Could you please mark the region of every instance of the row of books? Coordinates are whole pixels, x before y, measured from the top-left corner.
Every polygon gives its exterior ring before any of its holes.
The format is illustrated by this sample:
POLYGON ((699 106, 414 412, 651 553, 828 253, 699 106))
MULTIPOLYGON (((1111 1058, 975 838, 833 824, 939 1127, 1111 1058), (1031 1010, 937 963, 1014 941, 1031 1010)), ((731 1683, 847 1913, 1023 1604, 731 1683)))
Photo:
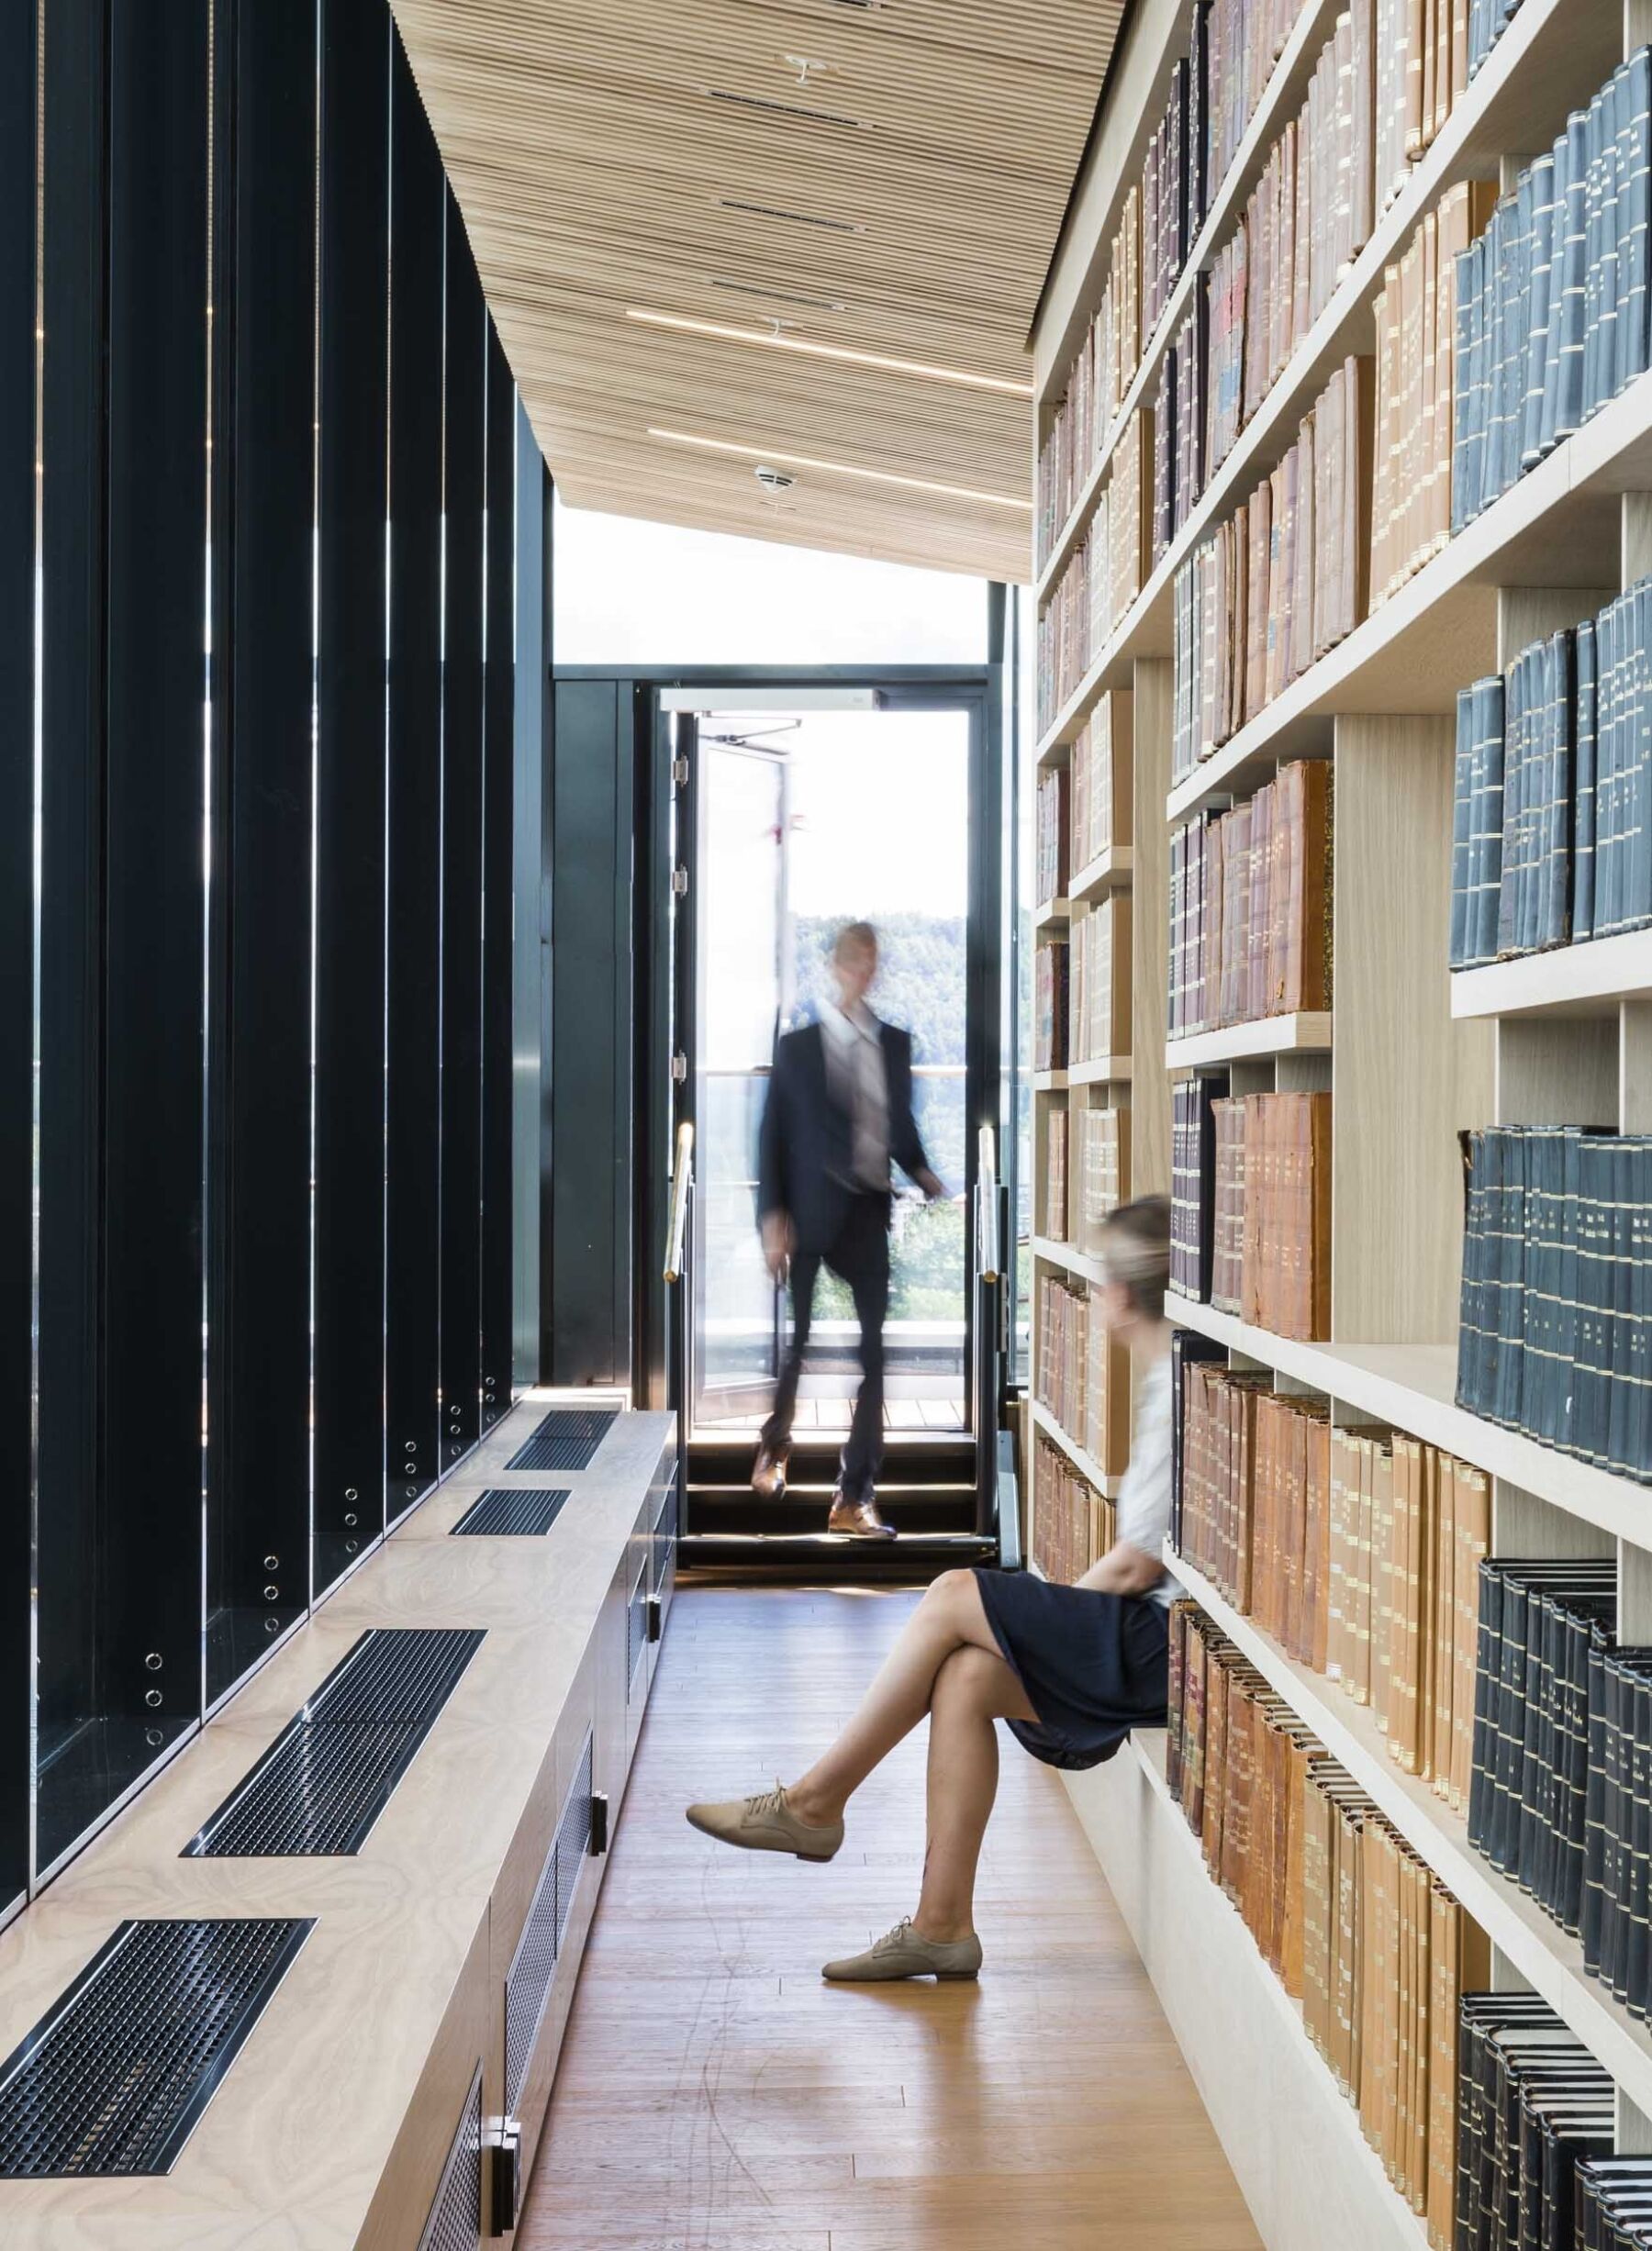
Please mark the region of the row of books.
POLYGON ((1457 2247, 1464 2251, 1584 2251, 1586 2219, 1591 2187, 1612 2192, 1633 2179, 1652 2183, 1652 2166, 1645 2160, 1613 2161, 1615 2095, 1611 2078, 1546 2003, 1524 1991, 1465 1994, 1461 2005, 1458 2053, 1457 2247))
POLYGON ((1483 235, 1458 258, 1456 386, 1459 400, 1453 478, 1453 528, 1461 529, 1652 363, 1652 50, 1643 48, 1617 71, 1585 110, 1574 111, 1554 146, 1522 172, 1512 191, 1501 198, 1483 235))
POLYGON ((1086 1064, 1130 1054, 1132 1041, 1132 894, 1128 891, 1111 891, 1074 913, 1070 923, 1068 1064, 1086 1064))
POLYGON ((1141 356, 1142 191, 1139 180, 1123 199, 1099 306, 1078 345, 1064 397, 1055 410, 1038 458, 1036 475, 1036 550, 1040 563, 1052 552, 1075 506, 1078 493, 1111 438, 1122 402, 1136 372, 1141 356))
POLYGON ((1353 1701, 1370 1708, 1394 1760, 1460 1811, 1470 1788, 1479 1565, 1490 1548, 1490 1482, 1482 1472, 1405 1433, 1332 1428, 1326 1401, 1271 1391, 1266 1377, 1198 1359, 1183 1365, 1181 1482, 1176 1499, 1177 1548, 1297 1661, 1338 1682, 1353 1701))
POLYGON ((1189 518, 1207 481, 1209 393, 1208 295, 1201 287, 1164 356, 1153 398, 1153 457, 1150 504, 1149 569, 1155 568, 1189 518))
POLYGON ((1033 1004, 1033 1067, 1037 1072, 1066 1069, 1069 1024, 1068 981, 1068 947, 1065 937, 1051 935, 1034 950, 1033 1004))
POLYGON ((1111 850, 1132 844, 1133 833, 1133 699, 1130 690, 1106 692, 1098 700, 1070 748, 1068 807, 1070 831, 1065 875, 1077 875, 1111 850))
POLYGON ((1150 409, 1138 408, 1131 417, 1114 451, 1111 473, 1098 499, 1086 539, 1068 562, 1038 619, 1038 727, 1046 730, 1141 591, 1148 572, 1153 464, 1153 417, 1150 409))
POLYGON ((1177 574, 1174 594, 1173 771, 1180 779, 1256 716, 1286 685, 1347 635, 1367 615, 1370 559, 1372 362, 1350 358, 1336 370, 1278 468, 1191 555, 1177 574))
MULTIPOLYGON (((1513 11, 1513 0, 1351 0, 1318 58, 1300 112, 1284 127, 1234 231, 1218 249, 1196 295, 1196 318, 1178 332, 1176 396, 1160 386, 1160 443, 1197 395, 1197 462, 1173 488, 1171 518, 1178 525, 1326 306, 1414 162, 1428 149, 1513 11)), ((1065 397, 1041 450, 1038 477, 1038 555, 1049 554, 1096 460, 1111 437, 1122 400, 1300 11, 1297 0, 1201 0, 1194 12, 1190 54, 1179 67, 1141 179, 1124 200, 1099 308, 1077 351, 1065 397)))
POLYGON ((1142 173, 1122 201, 1099 306, 1077 351, 1065 395, 1041 446, 1037 476, 1037 551, 1041 562, 1052 550, 1095 462, 1112 435, 1120 407, 1205 221, 1214 184, 1225 176, 1304 0, 1197 0, 1188 53, 1175 67, 1166 105, 1145 151, 1142 173))
POLYGON ((1503 1127, 1468 1134, 1468 1192, 1461 1292, 1457 1396, 1460 1407, 1618 1475, 1652 1481, 1652 1137, 1620 1135, 1569 1127, 1503 1127))
POLYGON ((1209 1244, 1210 1299, 1217 1309, 1295 1341, 1321 1341, 1329 1336, 1330 1304, 1331 1095, 1303 1091, 1212 1099, 1210 1173, 1187 1187, 1187 1201, 1196 1203, 1199 1240, 1209 1244))
POLYGON ((1591 619, 1560 630, 1522 651, 1506 673, 1478 681, 1457 696, 1450 964, 1456 969, 1652 924, 1652 758, 1646 721, 1652 708, 1652 580, 1641 580, 1591 619))
POLYGON ((1089 1255, 1099 1252, 1102 1221, 1130 1194, 1131 1113, 1125 1109, 1073 1107, 1052 1105, 1045 1114, 1045 1151, 1042 1232, 1053 1241, 1068 1242, 1089 1255))
POLYGON ((1494 187, 1463 183, 1447 191, 1434 210, 1426 213, 1400 260, 1387 268, 1374 305, 1376 392, 1369 586, 1371 608, 1380 606, 1448 542, 1453 528, 1456 418, 1455 346, 1458 327, 1457 292, 1460 256, 1486 223, 1495 200, 1494 187))
POLYGON ((1652 2012, 1652 1865, 1647 1853, 1648 1775, 1652 1770, 1652 1651, 1618 1643, 1618 1565, 1611 1557, 1537 1561, 1493 1559, 1482 1566, 1468 1835, 1475 1847, 1580 1943, 1585 1969, 1637 2018, 1652 2012))
POLYGON ((1201 1302, 1211 1298, 1213 1230, 1207 1220, 1215 1174, 1213 1103, 1227 1097, 1229 1082, 1224 1073, 1188 1075, 1172 1082, 1170 1281, 1173 1289, 1201 1302))
POLYGON ((1375 0, 1357 0, 1338 17, 1333 36, 1321 51, 1302 109, 1283 129, 1232 237, 1215 256, 1209 278, 1210 378, 1206 475, 1214 474, 1323 310, 1373 228, 1376 203, 1374 143, 1375 0))
POLYGON ((1168 1030, 1172 1038, 1284 1013, 1328 1011, 1333 993, 1333 844, 1332 768, 1319 760, 1285 765, 1253 798, 1221 815, 1203 814, 1173 833, 1171 841, 1168 1030))
POLYGON ((1503 31, 1518 11, 1522 0, 1469 0, 1468 33, 1468 66, 1469 78, 1477 73, 1503 31))
POLYGON ((1070 789, 1069 768, 1063 766, 1047 769, 1039 774, 1036 786, 1034 858, 1034 898, 1041 907, 1065 895, 1069 875, 1070 789))
POLYGON ((1462 1994, 1490 1980, 1490 1948, 1483 1933, 1283 1699, 1193 1604, 1172 1606, 1166 1778, 1200 1843, 1209 1870, 1237 1905, 1262 1954, 1302 2011, 1303 2025, 1359 2114, 1363 2130, 1401 2194, 1425 2221, 1430 2245, 1452 2251, 1457 2145, 1457 2029, 1462 1994))
POLYGON ((1048 1580, 1071 1586, 1110 1550, 1116 1542, 1116 1504, 1100 1495, 1057 1447, 1041 1435, 1036 1440, 1036 1466, 1031 1547, 1033 1563, 1048 1580))
POLYGON ((1046 1275, 1039 1281, 1038 1332, 1035 1355, 1036 1396, 1041 1404, 1077 1444, 1091 1456, 1105 1476, 1122 1474, 1129 1454, 1129 1361, 1092 1310, 1087 1287, 1065 1277, 1046 1275))

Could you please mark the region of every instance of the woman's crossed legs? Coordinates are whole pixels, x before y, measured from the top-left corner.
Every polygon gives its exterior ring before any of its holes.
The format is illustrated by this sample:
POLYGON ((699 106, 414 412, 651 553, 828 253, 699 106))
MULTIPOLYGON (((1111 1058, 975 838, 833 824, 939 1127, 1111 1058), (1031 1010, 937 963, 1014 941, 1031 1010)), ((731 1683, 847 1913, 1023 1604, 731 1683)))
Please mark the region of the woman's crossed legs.
POLYGON ((872 1682, 854 1717, 826 1753, 785 1793, 789 1809, 805 1823, 824 1826, 838 1822, 852 1794, 928 1711, 931 1721, 926 1791, 927 1839, 921 1897, 912 1923, 921 1937, 937 1942, 957 1941, 973 1932, 973 1896, 978 1855, 996 1793, 999 1768, 997 1719, 1037 1719, 1013 1670, 999 1652, 973 1571, 954 1568, 932 1584, 872 1682))

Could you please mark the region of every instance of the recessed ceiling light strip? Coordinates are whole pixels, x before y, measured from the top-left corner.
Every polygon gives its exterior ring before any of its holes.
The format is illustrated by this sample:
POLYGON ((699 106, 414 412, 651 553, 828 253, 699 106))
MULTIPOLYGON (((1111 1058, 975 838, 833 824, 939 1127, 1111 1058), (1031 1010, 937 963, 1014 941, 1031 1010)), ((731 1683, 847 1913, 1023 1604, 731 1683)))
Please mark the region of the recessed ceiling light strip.
POLYGON ((647 434, 658 440, 746 459, 851 476, 899 487, 997 506, 1031 514, 1033 507, 1031 499, 968 488, 848 463, 803 456, 768 447, 757 447, 651 426, 647 434))
POLYGON ((817 109, 777 100, 710 88, 704 88, 707 97, 714 101, 807 121, 822 123, 854 129, 864 129, 864 120, 848 115, 820 111, 817 109))
POLYGON ((861 234, 866 230, 863 225, 821 216, 803 213, 754 202, 723 197, 717 199, 719 207, 743 215, 758 217, 847 234, 861 234))
POLYGON ((765 331, 750 331, 723 324, 628 306, 626 318, 638 323, 809 356, 823 358, 1019 397, 1032 398, 1032 384, 1000 378, 765 331))
POLYGON ((790 292, 762 285, 742 284, 730 280, 712 277, 709 281, 710 287, 727 292, 840 313, 847 311, 848 307, 844 302, 798 292, 790 292))

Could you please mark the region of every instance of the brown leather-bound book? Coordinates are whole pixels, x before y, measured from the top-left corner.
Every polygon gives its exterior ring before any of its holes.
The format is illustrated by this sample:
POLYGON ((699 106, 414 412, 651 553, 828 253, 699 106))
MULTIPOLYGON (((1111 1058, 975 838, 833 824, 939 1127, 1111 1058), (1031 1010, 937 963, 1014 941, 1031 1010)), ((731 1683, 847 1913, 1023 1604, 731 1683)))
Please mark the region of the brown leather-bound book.
POLYGON ((1298 1791, 1298 1821, 1300 1833, 1301 1902, 1300 1933, 1300 1992, 1304 2027, 1316 2048, 1328 2059, 1331 2046, 1330 1893, 1330 1808, 1315 1781, 1316 1760, 1305 1754, 1293 1762, 1298 1791))
POLYGON ((1427 46, 1427 32, 1423 22, 1423 0, 1412 0, 1407 16, 1407 34, 1404 38, 1404 151, 1415 163, 1427 141, 1423 104, 1423 80, 1424 76, 1424 50, 1427 46))
POLYGON ((1472 1771, 1474 1695, 1477 1665, 1479 1564, 1490 1552, 1490 1483, 1484 1472, 1459 1462, 1457 1465, 1458 1540, 1457 1564, 1455 1618, 1457 1683, 1454 1699, 1454 1739, 1451 1802, 1455 1811, 1467 1807, 1472 1771))
POLYGON ((1420 1474, 1420 1452, 1416 1440, 1399 1433, 1394 1442, 1393 1500, 1388 1571, 1390 1587, 1388 1657, 1384 1674, 1388 1699, 1383 1714, 1390 1759, 1403 1766, 1411 1764, 1411 1678, 1408 1668, 1410 1607, 1414 1581, 1412 1547, 1415 1487, 1420 1474))
POLYGON ((1312 1317, 1303 1341, 1325 1341, 1330 1337, 1332 1264, 1331 1220, 1332 1168, 1332 1098, 1328 1090, 1298 1098, 1308 1105, 1310 1124, 1312 1231, 1309 1252, 1312 1317))
POLYGON ((1247 513, 1248 561, 1247 565, 1248 603, 1245 616, 1244 715, 1246 722, 1259 716, 1267 700, 1267 627, 1270 589, 1270 554, 1272 529, 1272 485, 1266 481, 1251 495, 1247 513))
POLYGON ((1250 835, 1250 892, 1251 910, 1245 958, 1244 1008, 1245 1020, 1256 1020, 1267 1013, 1267 934, 1276 911, 1272 889, 1272 842, 1276 799, 1275 786, 1270 782, 1258 791, 1251 805, 1250 835))
POLYGON ((1276 1860, 1282 1872, 1282 1903, 1279 1945, 1281 1979, 1289 1996, 1306 2004, 1305 1962, 1308 1938, 1308 1877, 1305 1861, 1304 1780, 1311 1760, 1321 1753, 1321 1746, 1300 1722, 1288 1732, 1286 1759, 1278 1817, 1283 1828, 1283 1843, 1276 1847, 1276 1860))
POLYGON ((1328 1409, 1306 1418, 1305 1446, 1307 1467, 1305 1518, 1306 1577, 1311 1590, 1301 1651, 1302 1661, 1323 1674, 1328 1669, 1333 1590, 1331 1536, 1332 1432, 1328 1409))
POLYGON ((1242 1899, 1249 1851, 1251 1803, 1254 1777, 1256 1710, 1247 1684, 1233 1680, 1228 1686, 1226 1745, 1228 1781, 1220 1850, 1213 1872, 1220 1886, 1237 1904, 1242 1899))
POLYGON ((1434 1602, 1432 1557, 1437 1525, 1435 1467, 1437 1458, 1433 1448, 1418 1447, 1418 1470, 1412 1491, 1413 1520, 1411 1541, 1407 1623, 1408 1713, 1406 1770, 1425 1777, 1432 1736, 1432 1636, 1430 1631, 1434 1602))
POLYGON ((1205 1686, 1205 1750, 1201 1844, 1206 1865, 1213 1873, 1219 1869, 1227 1781, 1227 1731, 1228 1672, 1224 1665, 1213 1662, 1208 1666, 1205 1686))

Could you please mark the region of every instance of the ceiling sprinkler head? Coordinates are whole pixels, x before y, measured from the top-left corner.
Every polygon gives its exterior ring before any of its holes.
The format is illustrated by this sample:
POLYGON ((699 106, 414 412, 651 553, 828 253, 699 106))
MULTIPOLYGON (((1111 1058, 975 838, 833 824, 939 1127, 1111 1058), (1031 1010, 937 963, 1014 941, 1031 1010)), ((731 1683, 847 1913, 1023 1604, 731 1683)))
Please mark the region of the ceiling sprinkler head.
POLYGON ((753 471, 754 476, 765 492, 776 495, 792 489, 796 483, 795 477, 787 472, 760 464, 753 471))

